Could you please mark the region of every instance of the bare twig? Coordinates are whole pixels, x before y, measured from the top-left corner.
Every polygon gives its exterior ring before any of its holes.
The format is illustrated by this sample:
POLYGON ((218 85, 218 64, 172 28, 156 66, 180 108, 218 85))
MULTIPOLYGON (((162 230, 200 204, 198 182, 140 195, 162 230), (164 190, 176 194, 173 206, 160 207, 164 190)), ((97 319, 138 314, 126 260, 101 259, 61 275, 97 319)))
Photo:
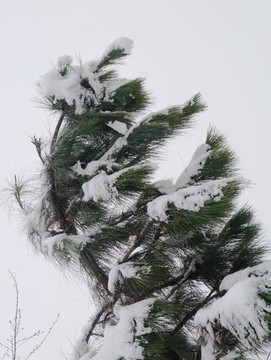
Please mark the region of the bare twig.
POLYGON ((27 337, 21 339, 17 341, 17 344, 20 344, 16 347, 18 348, 22 346, 22 344, 23 346, 25 342, 27 342, 31 339, 35 337, 37 337, 43 334, 43 332, 39 330, 40 331, 38 331, 31 335, 27 337))
MULTIPOLYGON (((2 356, 1 360, 3 360, 7 357, 12 360, 18 360, 22 358, 18 353, 18 349, 27 342, 35 337, 38 337, 44 333, 40 330, 33 333, 32 335, 19 338, 20 334, 24 329, 21 325, 21 311, 19 305, 19 290, 17 281, 15 276, 9 269, 9 273, 12 279, 16 295, 15 302, 15 307, 14 316, 13 320, 9 321, 10 327, 11 325, 12 332, 10 336, 6 341, 6 343, 0 342, 0 347, 4 348, 6 351, 2 356)), ((30 356, 31 356, 38 351, 54 327, 59 317, 59 313, 56 319, 51 326, 45 335, 41 340, 32 350, 25 358, 24 360, 28 360, 30 356)))
POLYGON ((33 136, 32 140, 31 138, 31 142, 35 147, 37 152, 40 159, 43 164, 45 163, 45 161, 42 155, 42 139, 40 138, 36 138, 36 136, 33 136))
POLYGON ((11 350, 11 348, 10 347, 6 345, 1 342, 0 341, 0 346, 1 346, 7 349, 7 350, 11 350))
POLYGON ((34 353, 38 351, 45 341, 53 329, 60 316, 60 314, 58 314, 55 320, 52 324, 51 326, 39 344, 34 347, 33 349, 25 359, 26 360, 28 360, 34 353))
POLYGON ((11 337, 11 343, 12 351, 11 349, 12 355, 12 360, 15 360, 17 356, 17 347, 18 335, 20 330, 21 318, 21 313, 19 307, 19 291, 17 282, 15 277, 13 273, 9 270, 10 275, 13 281, 13 285, 15 289, 16 295, 15 310, 13 324, 11 321, 11 326, 13 330, 13 333, 11 337))
MULTIPOLYGON (((8 348, 7 350, 3 355, 1 359, 2 360, 3 360, 7 357, 11 357, 9 355, 10 350, 8 348)), ((2 344, 1 343, 1 345, 2 345, 2 344)))

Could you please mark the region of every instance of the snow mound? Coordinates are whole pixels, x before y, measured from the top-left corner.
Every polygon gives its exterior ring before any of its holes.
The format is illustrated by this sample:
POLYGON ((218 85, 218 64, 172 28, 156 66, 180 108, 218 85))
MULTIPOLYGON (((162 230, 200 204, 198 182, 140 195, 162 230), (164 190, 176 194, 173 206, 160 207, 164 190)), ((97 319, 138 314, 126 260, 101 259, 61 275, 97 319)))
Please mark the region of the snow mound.
POLYGON ((159 221, 167 221, 167 212, 169 204, 173 204, 178 209, 182 209, 195 212, 199 211, 204 205, 208 200, 218 201, 222 199, 223 194, 222 189, 230 182, 238 179, 235 178, 224 178, 226 179, 215 180, 209 181, 200 185, 196 185, 190 186, 186 188, 180 189, 172 193, 160 196, 148 203, 147 207, 148 215, 152 218, 159 221))
POLYGON ((119 304, 115 304, 114 313, 118 321, 116 325, 107 325, 105 329, 103 345, 98 353, 93 357, 87 358, 93 360, 117 360, 121 359, 130 360, 143 360, 143 348, 140 344, 138 337, 152 331, 148 328, 145 328, 144 323, 144 319, 146 319, 155 299, 151 298, 152 299, 146 299, 130 305, 122 306, 119 304))
MULTIPOLYGON (((51 98, 55 104, 58 100, 65 100, 68 105, 75 105, 75 113, 80 115, 90 106, 94 106, 98 105, 103 101, 112 101, 112 98, 116 90, 121 86, 126 84, 129 80, 116 77, 106 80, 101 80, 105 70, 98 68, 99 63, 103 58, 98 61, 90 61, 83 64, 75 65, 72 64, 72 57, 68 55, 64 55, 59 58, 57 63, 51 70, 41 77, 39 84, 42 95, 47 98, 51 98)), ((130 54, 133 45, 132 41, 126 38, 121 38, 113 42, 103 55, 104 58, 113 50, 121 49, 126 55, 130 54)))
POLYGON ((220 286, 220 291, 227 291, 221 298, 215 300, 209 305, 199 310, 195 316, 195 323, 204 335, 205 340, 202 346, 202 360, 211 360, 215 359, 215 346, 213 325, 218 324, 227 329, 237 338, 246 349, 253 349, 258 343, 263 341, 269 332, 268 326, 265 320, 267 314, 270 314, 271 308, 259 295, 265 293, 270 292, 271 286, 271 261, 267 261, 259 265, 242 270, 227 276, 223 280, 220 286))

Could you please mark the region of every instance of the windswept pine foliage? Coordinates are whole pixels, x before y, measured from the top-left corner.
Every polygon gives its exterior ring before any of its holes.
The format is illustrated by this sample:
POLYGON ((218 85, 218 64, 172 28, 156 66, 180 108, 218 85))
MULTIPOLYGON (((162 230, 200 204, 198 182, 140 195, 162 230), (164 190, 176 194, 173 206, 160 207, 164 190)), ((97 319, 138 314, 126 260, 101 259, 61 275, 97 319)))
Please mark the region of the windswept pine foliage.
POLYGON ((174 106, 143 117, 142 111, 147 109, 150 101, 142 79, 129 80, 119 78, 115 67, 130 53, 132 42, 127 39, 119 39, 110 46, 100 59, 75 66, 69 56, 61 57, 56 66, 40 79, 40 91, 48 108, 59 115, 50 144, 46 149, 36 139, 34 143, 42 161, 41 188, 34 207, 29 205, 26 218, 29 238, 36 248, 63 266, 70 266, 86 274, 98 312, 90 321, 82 338, 78 343, 73 359, 113 360, 246 359, 268 341, 271 305, 270 294, 270 262, 261 263, 266 250, 261 241, 261 228, 254 218, 250 207, 236 205, 245 181, 238 175, 235 156, 223 137, 213 129, 209 130, 205 143, 199 146, 190 162, 175 183, 168 180, 153 182, 155 156, 166 141, 192 126, 194 117, 206 108, 198 93, 181 106, 174 106))

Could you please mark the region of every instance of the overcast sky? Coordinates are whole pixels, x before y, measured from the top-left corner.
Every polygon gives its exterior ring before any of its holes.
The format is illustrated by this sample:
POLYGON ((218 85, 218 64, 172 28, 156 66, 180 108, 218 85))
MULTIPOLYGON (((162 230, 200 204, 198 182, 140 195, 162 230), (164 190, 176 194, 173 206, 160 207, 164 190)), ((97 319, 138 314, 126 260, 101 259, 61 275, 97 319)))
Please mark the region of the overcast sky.
MULTIPOLYGON (((62 54, 71 54, 75 59, 79 55, 83 61, 94 59, 102 53, 107 45, 116 38, 126 36, 135 41, 135 48, 122 70, 122 74, 128 77, 144 77, 153 100, 151 111, 181 103, 200 91, 209 109, 199 117, 194 129, 181 138, 169 144, 164 156, 163 171, 159 171, 158 176, 176 177, 182 170, 197 145, 204 140, 207 128, 211 123, 227 136, 232 147, 238 155, 242 175, 251 180, 253 186, 246 190, 240 201, 251 203, 264 226, 266 239, 271 241, 270 209, 271 193, 270 187, 271 177, 270 165, 271 101, 271 0, 111 0, 53 0, 11 0, 3 2, 0 13, 1 73, 0 89, 1 121, 0 161, 1 167, 1 186, 5 186, 5 179, 10 177, 13 171, 30 173, 38 169, 38 159, 28 136, 45 134, 53 119, 34 102, 37 92, 36 84, 40 78, 62 54)), ((39 254, 35 255, 25 239, 19 219, 12 216, 10 222, 6 216, 7 210, 5 205, 1 211, 0 296, 0 342, 9 336, 8 320, 12 318, 14 293, 7 269, 17 272, 24 326, 27 330, 26 335, 38 329, 48 329, 59 311, 61 316, 51 335, 38 354, 33 359, 62 359, 69 353, 71 346, 91 312, 87 289, 68 273, 65 277, 39 254)))

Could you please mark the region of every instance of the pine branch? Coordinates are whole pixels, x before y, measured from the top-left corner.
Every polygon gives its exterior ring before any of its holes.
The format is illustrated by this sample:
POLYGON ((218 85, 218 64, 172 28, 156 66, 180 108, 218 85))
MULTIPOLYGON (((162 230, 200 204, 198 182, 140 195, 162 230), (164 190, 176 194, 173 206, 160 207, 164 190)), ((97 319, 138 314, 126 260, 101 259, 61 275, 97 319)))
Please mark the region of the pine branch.
POLYGON ((157 291, 161 291, 169 287, 173 287, 169 293, 165 298, 165 299, 169 299, 187 280, 189 280, 190 276, 194 273, 195 269, 194 266, 196 261, 193 259, 188 269, 185 273, 183 273, 176 277, 173 277, 163 283, 158 283, 154 286, 150 286, 149 291, 149 293, 145 294, 144 293, 144 298, 157 291))
POLYGON ((62 209, 61 202, 58 195, 58 190, 57 183, 55 179, 54 174, 52 169, 48 169, 48 176, 51 187, 50 190, 51 200, 55 213, 56 217, 59 221, 63 231, 65 233, 68 235, 77 235, 77 230, 73 222, 68 219, 65 214, 65 209, 62 209))
POLYGON ((196 259, 192 259, 192 260, 187 271, 182 275, 176 278, 176 280, 171 280, 171 284, 175 283, 176 285, 172 288, 170 292, 167 296, 166 298, 168 299, 173 295, 176 290, 178 290, 183 283, 190 278, 190 277, 195 271, 196 259), (179 281, 180 280, 182 281, 179 281))
POLYGON ((116 297, 105 303, 101 309, 96 315, 93 320, 91 326, 86 335, 85 338, 87 344, 90 338, 93 334, 93 332, 101 317, 108 309, 112 309, 113 306, 119 298, 116 297))
POLYGON ((64 110, 62 110, 60 117, 57 124, 52 138, 51 145, 51 153, 52 151, 52 150, 57 140, 60 129, 63 121, 65 117, 65 115, 66 115, 64 110))
POLYGON ((144 240, 146 235, 150 229, 150 228, 155 222, 155 220, 153 218, 152 220, 148 220, 147 222, 141 231, 137 236, 133 244, 130 248, 128 248, 123 257, 120 261, 119 259, 119 264, 125 263, 125 262, 129 261, 129 258, 133 251, 137 248, 142 244, 144 240))
POLYGON ((191 320, 194 315, 203 307, 209 302, 217 298, 219 298, 225 295, 226 291, 225 290, 215 293, 217 294, 211 295, 217 290, 213 289, 212 289, 206 298, 195 307, 191 311, 187 313, 180 323, 174 328, 174 332, 176 332, 180 330, 189 320, 191 320))

